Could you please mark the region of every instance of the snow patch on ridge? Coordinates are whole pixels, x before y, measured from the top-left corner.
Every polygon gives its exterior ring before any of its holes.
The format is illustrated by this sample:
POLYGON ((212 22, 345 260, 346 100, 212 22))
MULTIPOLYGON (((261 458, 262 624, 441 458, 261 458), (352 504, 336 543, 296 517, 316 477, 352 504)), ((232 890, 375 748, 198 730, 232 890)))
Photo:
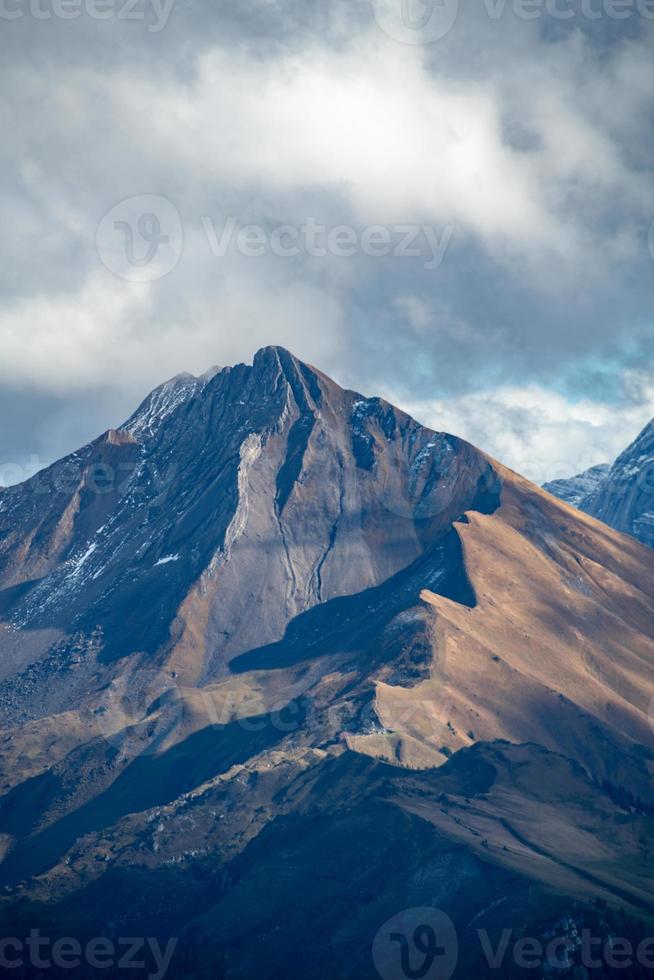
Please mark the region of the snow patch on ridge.
POLYGON ((157 561, 154 566, 155 567, 178 561, 180 558, 180 554, 172 554, 164 556, 157 561))
POLYGON ((160 427, 161 423, 183 404, 191 399, 206 382, 188 374, 182 374, 173 378, 154 390, 133 416, 121 427, 135 437, 150 436, 160 427))
POLYGON ((72 569, 70 573, 71 576, 77 576, 86 561, 93 553, 97 548, 97 544, 93 541, 81 556, 73 560, 72 569))

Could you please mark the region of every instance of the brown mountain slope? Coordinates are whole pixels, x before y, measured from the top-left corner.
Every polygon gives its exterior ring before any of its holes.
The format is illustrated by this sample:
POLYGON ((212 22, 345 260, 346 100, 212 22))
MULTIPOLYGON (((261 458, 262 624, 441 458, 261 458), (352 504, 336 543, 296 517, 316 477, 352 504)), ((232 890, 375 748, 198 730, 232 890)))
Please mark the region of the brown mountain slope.
POLYGON ((50 501, 42 519, 30 485, 14 489, 4 511, 3 659, 0 806, 2 922, 34 918, 89 933, 108 919, 118 932, 184 936, 180 975, 200 977, 205 966, 224 976, 371 976, 370 945, 384 918, 413 905, 440 905, 463 931, 477 916, 494 928, 524 925, 520 917, 598 900, 648 921, 653 874, 654 566, 650 550, 548 495, 460 440, 428 431, 385 403, 351 394, 284 352, 274 350, 198 384, 185 379, 147 403, 128 424, 129 479, 100 505, 77 485, 50 501), (309 915, 321 916, 321 930, 290 968, 298 928, 308 929, 309 915), (164 486, 146 475, 165 466, 170 476, 164 486), (402 841, 408 848, 404 865, 392 857, 402 841))
MULTIPOLYGON (((441 743, 452 751, 478 740, 534 741, 578 760, 599 778, 620 780, 625 754, 638 760, 630 776, 635 794, 651 800, 651 764, 644 761, 639 746, 651 746, 654 690, 654 566, 646 549, 554 499, 495 463, 502 482, 501 506, 492 516, 470 513, 455 527, 462 543, 464 565, 476 600, 472 609, 425 589, 420 598, 433 612, 434 668, 429 678, 408 691, 382 683, 377 686, 376 709, 382 723, 406 736, 398 750, 425 764, 441 743), (414 703, 422 701, 428 710, 413 711, 414 703)), ((383 751, 380 736, 356 743, 359 750, 383 751)), ((396 735, 388 738, 393 752, 398 751, 396 735)))

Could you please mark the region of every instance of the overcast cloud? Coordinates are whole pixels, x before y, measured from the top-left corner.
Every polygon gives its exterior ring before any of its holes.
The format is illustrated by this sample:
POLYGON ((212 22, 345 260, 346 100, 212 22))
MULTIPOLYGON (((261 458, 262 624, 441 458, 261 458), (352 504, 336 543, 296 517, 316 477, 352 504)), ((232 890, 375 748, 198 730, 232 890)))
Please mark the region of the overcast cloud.
POLYGON ((122 421, 149 389, 174 373, 249 359, 262 344, 281 344, 365 394, 383 393, 434 427, 456 432, 539 481, 563 475, 615 456, 654 413, 652 382, 654 271, 654 3, 614 4, 608 0, 530 4, 484 0, 423 6, 422 0, 398 0, 355 2, 252 0, 218 4, 193 0, 104 0, 0 0, 1 165, 0 308, 0 401, 7 421, 0 436, 0 483, 12 482, 122 421))

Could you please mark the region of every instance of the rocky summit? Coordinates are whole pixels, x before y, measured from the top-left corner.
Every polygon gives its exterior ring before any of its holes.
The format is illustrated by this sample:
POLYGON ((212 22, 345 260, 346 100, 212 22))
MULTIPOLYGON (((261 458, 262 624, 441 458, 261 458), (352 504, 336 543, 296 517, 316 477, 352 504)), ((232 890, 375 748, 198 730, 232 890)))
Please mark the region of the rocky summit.
MULTIPOLYGON (((501 973, 488 959, 503 935, 567 938, 558 974, 573 976, 573 952, 584 927, 641 942, 654 918, 654 731, 654 565, 650 548, 543 491, 455 436, 430 431, 382 399, 349 392, 284 349, 261 349, 253 363, 176 377, 154 391, 126 423, 20 485, 0 490, 0 922, 5 936, 28 935, 36 925, 47 937, 108 938, 116 950, 125 936, 150 937, 151 976, 164 949, 169 977, 274 980, 356 978, 535 976, 508 954, 501 973), (413 972, 396 937, 418 909, 439 916, 441 973, 413 972)), ((617 517, 606 497, 617 463, 593 493, 593 513, 631 533, 648 506, 639 489, 617 517)), ((53 964, 47 976, 89 974, 53 964)), ((14 976, 41 976, 27 959, 14 976)), ((103 975, 126 976, 114 965, 103 975)))

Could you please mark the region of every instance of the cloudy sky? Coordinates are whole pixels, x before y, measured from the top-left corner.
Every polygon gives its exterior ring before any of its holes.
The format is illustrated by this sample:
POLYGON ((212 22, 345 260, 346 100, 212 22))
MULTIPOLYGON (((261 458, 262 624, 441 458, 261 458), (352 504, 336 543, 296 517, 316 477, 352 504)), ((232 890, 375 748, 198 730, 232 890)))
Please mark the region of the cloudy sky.
POLYGON ((654 0, 177 0, 0 0, 1 161, 0 312, 0 483, 14 482, 122 421, 150 388, 171 375, 249 359, 264 344, 282 344, 352 388, 389 397, 432 427, 458 433, 540 482, 613 458, 654 414, 654 0))

